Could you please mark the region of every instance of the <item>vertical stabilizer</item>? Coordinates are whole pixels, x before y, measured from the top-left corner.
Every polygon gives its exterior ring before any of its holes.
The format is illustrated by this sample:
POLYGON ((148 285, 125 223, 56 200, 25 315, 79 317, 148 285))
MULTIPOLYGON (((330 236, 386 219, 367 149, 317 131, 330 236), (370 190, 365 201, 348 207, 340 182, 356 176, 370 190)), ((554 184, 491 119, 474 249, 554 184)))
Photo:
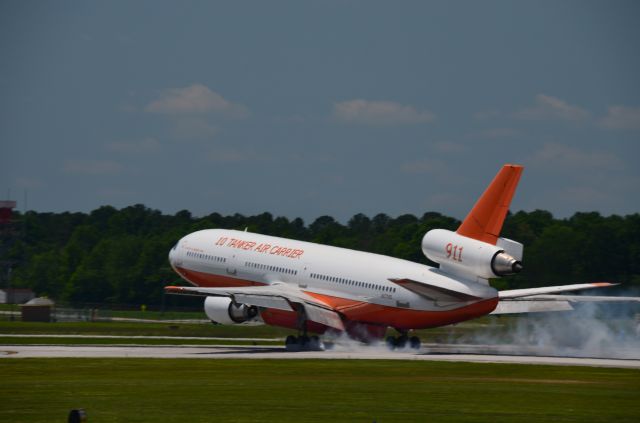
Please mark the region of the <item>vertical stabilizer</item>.
POLYGON ((505 217, 507 213, 516 188, 523 170, 523 166, 507 164, 501 169, 471 210, 456 232, 461 235, 495 245, 496 245, 505 217))

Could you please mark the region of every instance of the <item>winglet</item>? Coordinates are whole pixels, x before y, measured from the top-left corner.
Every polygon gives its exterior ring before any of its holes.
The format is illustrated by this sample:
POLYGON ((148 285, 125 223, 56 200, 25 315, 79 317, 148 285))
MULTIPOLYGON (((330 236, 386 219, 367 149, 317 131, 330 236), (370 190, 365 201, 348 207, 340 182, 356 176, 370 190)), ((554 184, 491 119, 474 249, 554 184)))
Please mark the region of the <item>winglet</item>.
POLYGON ((457 230, 458 234, 495 245, 496 244, 512 199, 516 188, 523 170, 523 166, 519 165, 505 164, 474 206, 457 230))

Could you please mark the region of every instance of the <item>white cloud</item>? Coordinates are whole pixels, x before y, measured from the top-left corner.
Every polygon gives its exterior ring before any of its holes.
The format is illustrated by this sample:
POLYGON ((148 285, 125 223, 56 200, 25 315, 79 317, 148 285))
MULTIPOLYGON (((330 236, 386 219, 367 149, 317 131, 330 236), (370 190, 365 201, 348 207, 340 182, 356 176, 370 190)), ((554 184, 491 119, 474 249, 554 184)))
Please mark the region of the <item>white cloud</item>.
POLYGON ((249 113, 247 108, 243 105, 231 102, 226 99, 221 95, 201 84, 194 84, 190 86, 182 88, 173 88, 165 90, 158 99, 148 104, 144 109, 146 112, 171 115, 197 115, 214 113, 233 118, 242 118, 247 117, 249 113))
POLYGON ((564 168, 579 169, 588 171, 599 170, 611 170, 623 168, 623 163, 621 159, 612 153, 608 152, 588 151, 582 151, 565 145, 554 143, 547 143, 531 157, 530 162, 546 168, 551 167, 560 169, 564 168))
POLYGON ((94 175, 111 175, 120 173, 123 169, 122 165, 116 162, 105 160, 71 160, 66 162, 63 168, 64 172, 73 174, 94 175))
POLYGON ((431 112, 427 110, 418 110, 411 106, 401 104, 389 101, 370 101, 359 99, 355 99, 347 101, 335 103, 333 109, 333 115, 335 119, 342 122, 372 125, 391 125, 416 124, 433 122, 436 116, 431 112))
POLYGON ((113 152, 129 154, 147 154, 152 153, 156 151, 160 148, 160 143, 156 139, 152 138, 145 138, 143 139, 130 141, 128 142, 114 142, 106 145, 106 149, 113 152))
POLYGON ((521 110, 515 113, 514 117, 525 120, 548 120, 553 119, 557 120, 578 121, 582 121, 587 120, 590 116, 589 112, 579 107, 570 105, 561 99, 543 94, 538 94, 535 98, 535 105, 521 110))
POLYGON ((621 106, 612 106, 608 108, 608 114, 599 121, 600 126, 610 129, 625 130, 625 129, 636 130, 640 130, 640 108, 633 108, 621 106))

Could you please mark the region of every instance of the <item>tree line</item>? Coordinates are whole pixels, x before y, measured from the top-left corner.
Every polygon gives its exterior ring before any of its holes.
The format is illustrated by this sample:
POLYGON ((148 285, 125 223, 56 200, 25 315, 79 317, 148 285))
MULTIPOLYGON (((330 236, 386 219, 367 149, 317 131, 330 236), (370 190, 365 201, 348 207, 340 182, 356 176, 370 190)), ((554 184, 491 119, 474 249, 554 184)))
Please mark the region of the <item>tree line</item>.
MULTIPOLYGON (((321 216, 307 226, 300 217, 292 220, 267 213, 251 216, 237 214, 226 216, 217 213, 195 218, 186 209, 170 216, 139 204, 119 209, 109 206, 103 206, 89 213, 42 213, 31 211, 16 214, 13 230, 3 230, 0 262, 11 265, 10 283, 12 287, 26 287, 57 300, 74 303, 131 304, 159 304, 162 300, 163 286, 181 281, 169 266, 167 258, 169 249, 183 236, 196 230, 212 228, 236 229, 372 252, 432 265, 421 252, 421 239, 428 230, 436 228, 455 230, 461 222, 438 213, 429 212, 419 217, 407 214, 394 218, 382 213, 371 218, 363 214, 356 214, 344 225, 329 216, 321 216)), ((492 281, 493 285, 500 289, 599 281, 621 282, 625 288, 640 290, 640 214, 603 216, 596 212, 578 213, 566 219, 556 219, 546 210, 508 214, 501 236, 524 243, 524 270, 519 275, 492 281)), ((7 283, 8 271, 3 271, 3 288, 7 283)))

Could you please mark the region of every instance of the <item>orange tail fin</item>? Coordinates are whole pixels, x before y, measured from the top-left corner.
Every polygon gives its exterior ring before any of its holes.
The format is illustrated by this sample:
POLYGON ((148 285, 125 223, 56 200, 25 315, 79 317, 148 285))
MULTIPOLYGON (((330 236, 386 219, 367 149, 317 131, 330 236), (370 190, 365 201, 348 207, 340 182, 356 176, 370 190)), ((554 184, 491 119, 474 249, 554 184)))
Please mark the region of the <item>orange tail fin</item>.
POLYGON ((513 165, 507 164, 501 169, 474 206, 457 230, 458 234, 495 245, 496 244, 512 199, 523 169, 522 165, 513 165))

